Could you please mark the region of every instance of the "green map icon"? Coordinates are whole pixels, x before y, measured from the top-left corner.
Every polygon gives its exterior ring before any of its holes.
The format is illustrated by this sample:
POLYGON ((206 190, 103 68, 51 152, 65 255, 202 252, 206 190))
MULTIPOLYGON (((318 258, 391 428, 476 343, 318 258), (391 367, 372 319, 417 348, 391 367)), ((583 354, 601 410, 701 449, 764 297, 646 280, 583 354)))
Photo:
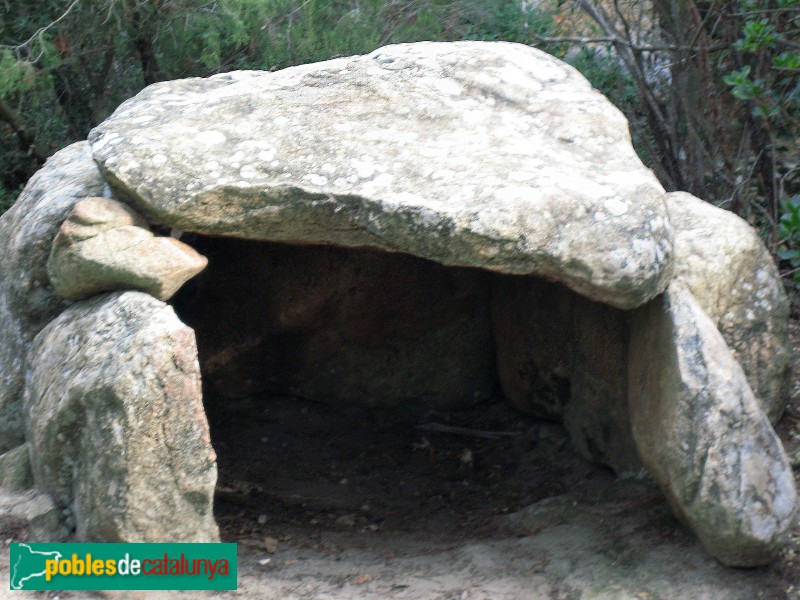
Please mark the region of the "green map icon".
POLYGON ((41 551, 35 550, 28 544, 20 543, 11 545, 10 568, 10 586, 11 590, 42 589, 32 582, 37 579, 45 579, 45 561, 50 560, 58 560, 62 558, 61 553, 56 551, 41 551))

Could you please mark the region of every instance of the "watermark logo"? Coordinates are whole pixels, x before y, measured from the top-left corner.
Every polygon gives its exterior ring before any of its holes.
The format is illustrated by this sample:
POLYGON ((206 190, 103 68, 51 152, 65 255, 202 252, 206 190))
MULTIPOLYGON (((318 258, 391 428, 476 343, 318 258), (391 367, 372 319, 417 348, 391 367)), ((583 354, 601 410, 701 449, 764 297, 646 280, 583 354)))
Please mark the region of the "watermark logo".
POLYGON ((237 586, 237 559, 236 544, 220 543, 13 543, 10 547, 10 590, 234 590, 237 586))

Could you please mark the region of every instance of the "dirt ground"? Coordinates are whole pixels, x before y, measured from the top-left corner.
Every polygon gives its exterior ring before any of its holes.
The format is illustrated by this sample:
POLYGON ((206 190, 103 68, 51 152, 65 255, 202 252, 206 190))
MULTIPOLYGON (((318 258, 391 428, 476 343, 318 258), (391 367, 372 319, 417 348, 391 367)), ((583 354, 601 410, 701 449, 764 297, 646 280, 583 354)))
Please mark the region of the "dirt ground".
MULTIPOLYGON (((116 592, 103 595, 112 598, 230 598, 282 600, 355 600, 404 599, 446 600, 627 599, 635 600, 710 599, 800 599, 800 523, 791 546, 771 567, 747 570, 726 568, 707 557, 689 532, 673 518, 660 493, 642 473, 618 480, 607 470, 576 457, 561 426, 523 416, 502 401, 459 413, 409 413, 359 409, 339 409, 295 398, 251 398, 209 410, 212 437, 220 460, 216 510, 223 540, 239 544, 239 589, 234 592, 116 592)), ((792 402, 778 429, 789 453, 800 460, 800 371, 796 367, 792 402)), ((96 597, 78 592, 0 592, 0 596, 74 599, 96 597)), ((800 348, 800 320, 791 322, 795 348, 800 348)), ((8 552, 4 552, 0 567, 7 574, 8 552)))
MULTIPOLYGON (((459 413, 403 414, 354 409, 338 410, 299 399, 272 399, 262 406, 252 399, 220 419, 213 412, 209 418, 216 431, 221 473, 217 509, 224 539, 240 543, 245 570, 261 568, 258 580, 244 581, 239 593, 245 597, 317 599, 430 598, 440 600, 472 599, 685 598, 799 598, 800 569, 791 552, 770 568, 751 570, 726 569, 705 556, 693 538, 672 516, 658 489, 644 476, 617 480, 609 471, 576 457, 562 427, 522 416, 504 401, 459 413)), ((794 411, 781 426, 787 438, 800 430, 800 413, 794 411)))

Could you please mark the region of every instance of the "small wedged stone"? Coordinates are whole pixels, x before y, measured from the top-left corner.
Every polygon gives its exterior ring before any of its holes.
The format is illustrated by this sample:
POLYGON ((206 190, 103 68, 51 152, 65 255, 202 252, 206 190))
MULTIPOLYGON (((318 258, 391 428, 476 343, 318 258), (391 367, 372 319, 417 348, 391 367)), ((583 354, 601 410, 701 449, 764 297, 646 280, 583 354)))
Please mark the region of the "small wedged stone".
POLYGON ((146 220, 129 207, 112 199, 100 198, 87 198, 78 203, 55 237, 46 270, 57 294, 71 300, 80 300, 106 291, 137 289, 146 292, 163 301, 168 300, 187 281, 205 268, 208 261, 189 246, 171 237, 156 237, 149 229, 146 220))
POLYGON ((60 508, 69 510, 77 539, 86 541, 153 542, 161 541, 210 542, 219 538, 211 507, 217 469, 201 399, 200 376, 193 332, 179 321, 170 307, 141 292, 115 292, 77 303, 62 313, 36 336, 31 352, 31 369, 25 388, 26 435, 31 445, 31 459, 36 486, 50 494, 60 508))
POLYGON ((769 563, 786 542, 795 517, 796 493, 793 474, 786 455, 765 413, 749 387, 745 375, 714 324, 688 290, 676 282, 659 298, 634 312, 631 328, 629 403, 633 433, 642 461, 658 482, 676 512, 697 535, 708 552, 724 563, 733 566, 754 566, 769 563))
POLYGON ((0 217, 0 452, 8 450, 23 442, 23 428, 21 405, 22 386, 27 367, 26 352, 36 334, 68 305, 62 298, 53 292, 46 271, 46 264, 52 242, 60 226, 77 202, 86 197, 102 195, 106 184, 90 154, 87 142, 78 142, 56 153, 30 180, 14 205, 0 217))
POLYGON ((685 192, 675 192, 667 195, 667 206, 675 232, 674 249, 675 277, 689 289, 703 310, 714 322, 747 376, 748 384, 774 424, 779 420, 790 398, 792 349, 788 329, 789 302, 779 274, 770 254, 757 234, 745 221, 728 211, 720 209, 685 192))

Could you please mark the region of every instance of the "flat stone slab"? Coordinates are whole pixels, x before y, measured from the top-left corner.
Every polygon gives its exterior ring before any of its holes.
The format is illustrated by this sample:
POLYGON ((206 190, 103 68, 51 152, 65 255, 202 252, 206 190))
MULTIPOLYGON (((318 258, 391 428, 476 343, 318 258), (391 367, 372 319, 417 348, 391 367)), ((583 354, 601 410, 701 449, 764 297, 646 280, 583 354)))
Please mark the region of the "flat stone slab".
POLYGON ((670 275, 672 235, 661 186, 634 153, 625 117, 574 69, 543 52, 518 44, 464 42, 406 44, 384 47, 370 54, 270 72, 235 72, 204 79, 189 79, 152 85, 127 102, 89 135, 93 155, 117 194, 157 222, 186 231, 261 240, 377 247, 430 259, 446 265, 479 267, 505 273, 537 274, 561 281, 585 296, 623 308, 636 307, 662 292, 670 275))

